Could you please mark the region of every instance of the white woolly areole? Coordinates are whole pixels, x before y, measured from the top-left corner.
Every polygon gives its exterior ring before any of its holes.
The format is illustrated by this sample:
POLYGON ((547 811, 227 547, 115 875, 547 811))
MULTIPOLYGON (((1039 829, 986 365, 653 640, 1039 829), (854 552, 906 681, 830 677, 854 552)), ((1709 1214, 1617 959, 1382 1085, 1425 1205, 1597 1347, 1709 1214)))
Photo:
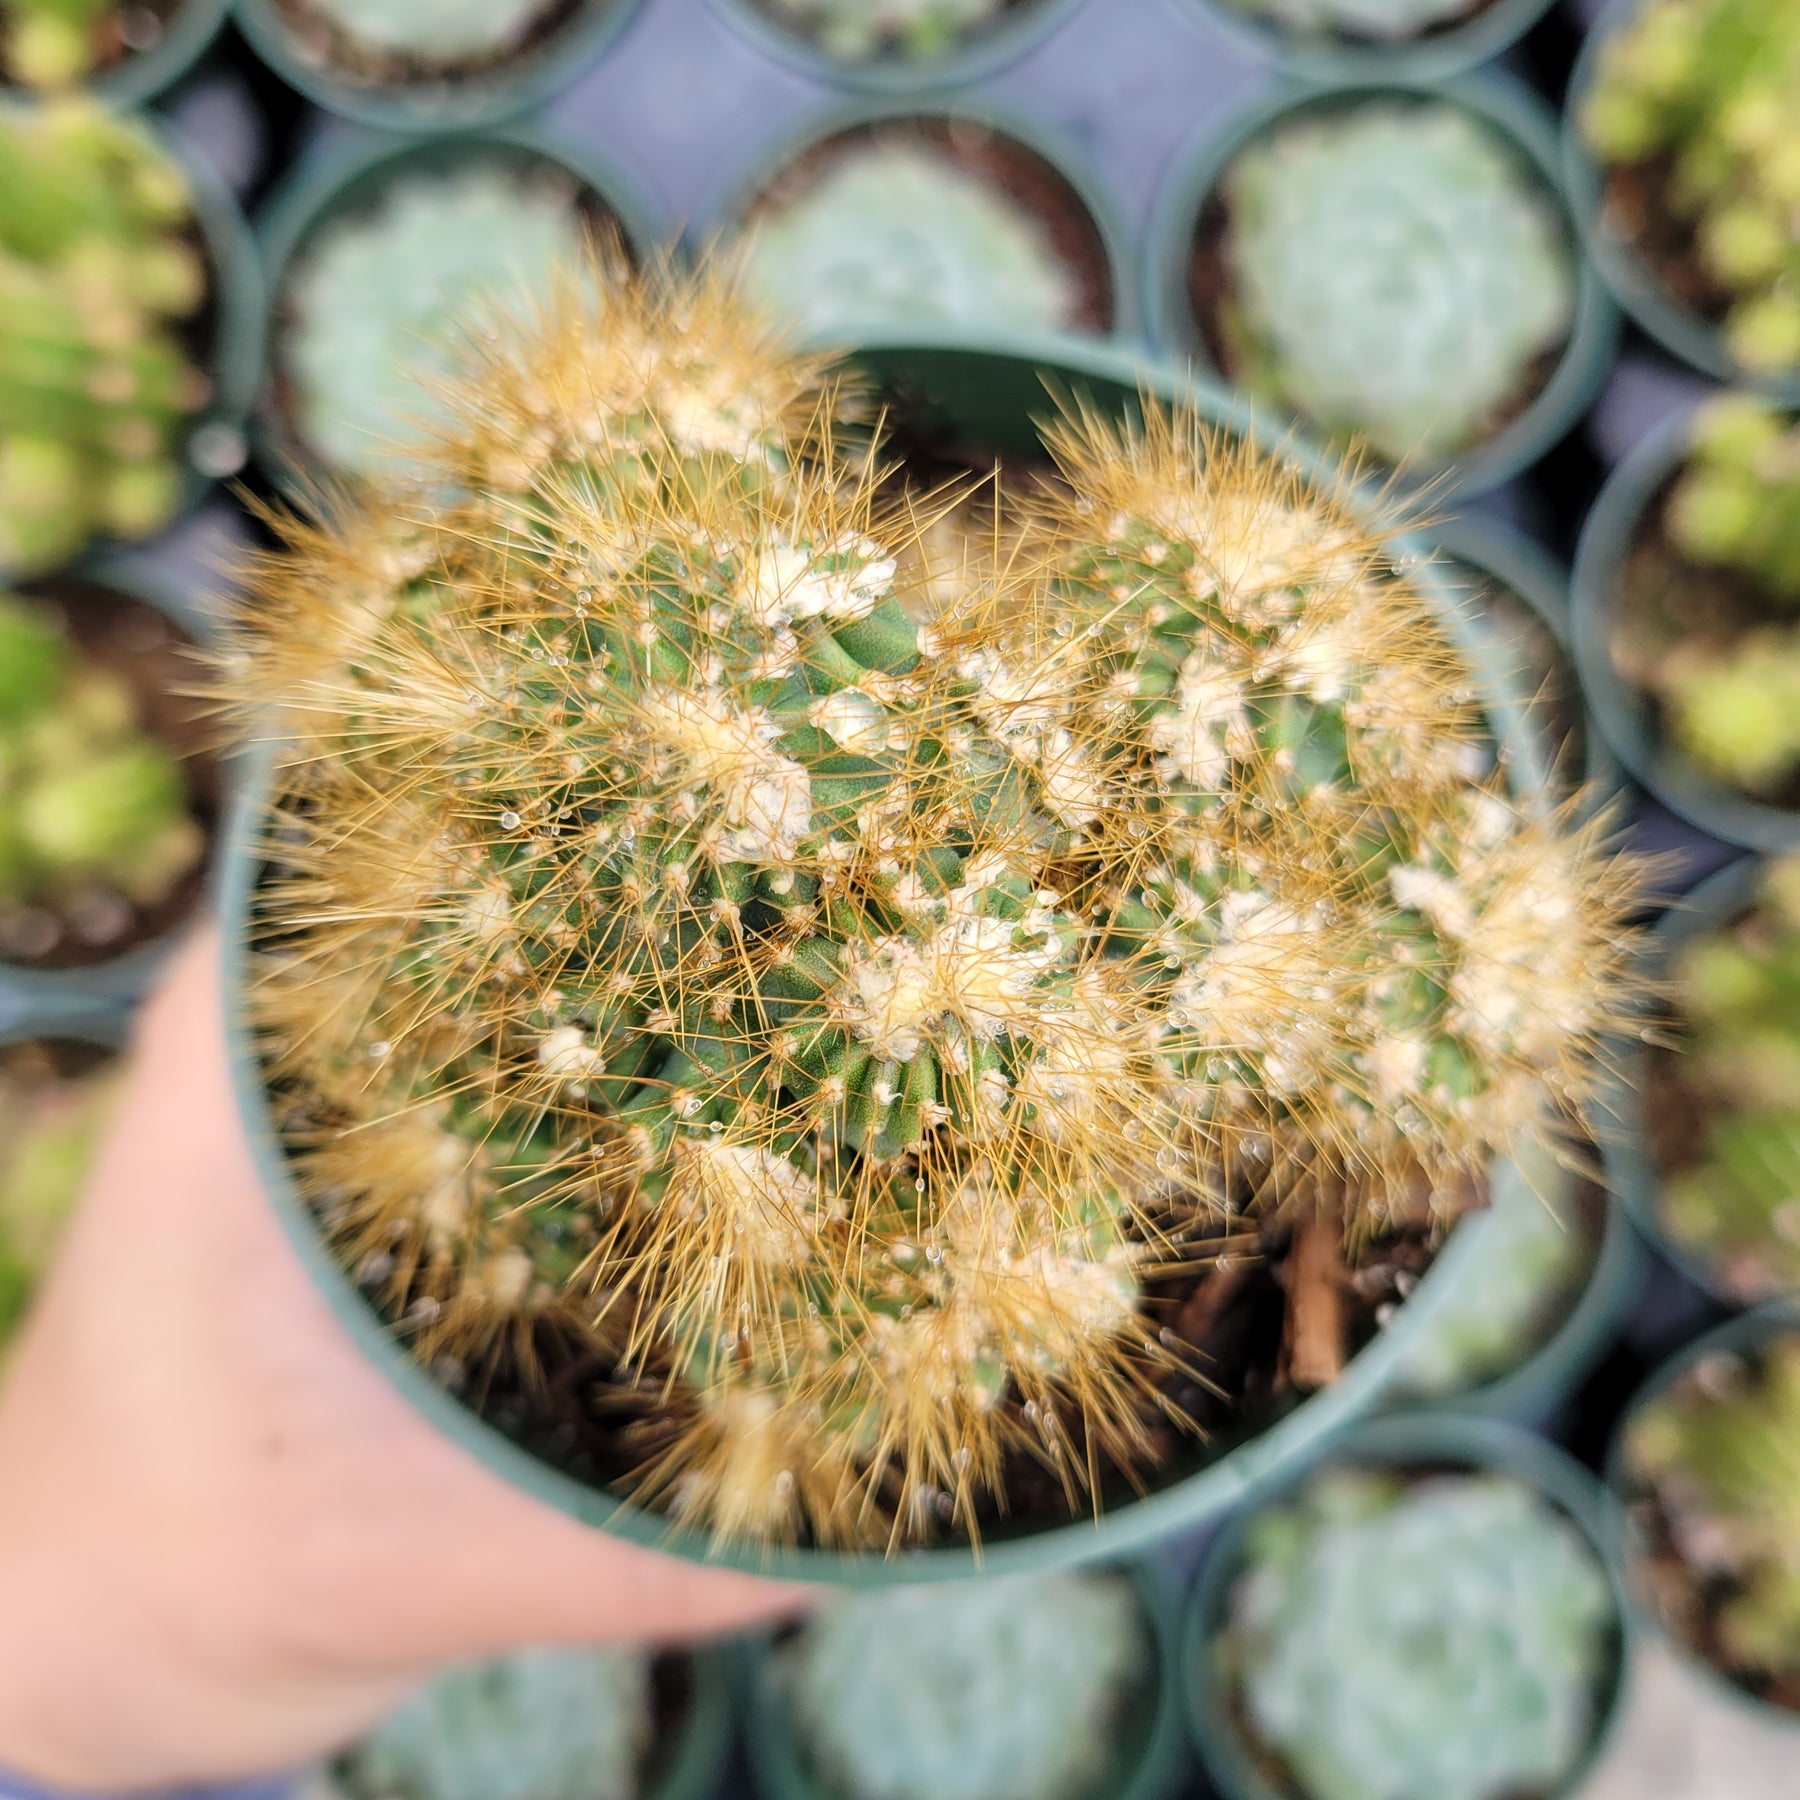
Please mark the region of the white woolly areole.
POLYGON ((855 686, 837 690, 813 702, 807 712, 808 721, 829 736, 840 749, 850 753, 872 755, 886 748, 888 737, 888 717, 881 705, 855 686))
POLYGON ((822 618, 847 622, 866 617, 891 589, 896 568, 895 558, 881 556, 879 546, 871 542, 834 547, 827 555, 850 558, 849 566, 835 569, 820 568, 821 552, 780 540, 762 546, 748 560, 735 594, 738 605, 758 624, 768 629, 787 626, 800 619, 822 618))
POLYGON ((817 1194, 812 1180, 786 1160, 759 1146, 699 1137, 677 1144, 676 1205, 687 1215, 705 1217, 711 1225, 722 1228, 733 1253, 764 1267, 789 1267, 803 1263, 811 1253, 817 1194))
POLYGON ((580 1028, 572 1025, 553 1028, 537 1045, 537 1061, 547 1074, 577 1081, 605 1073, 604 1057, 580 1028))
POLYGON ((1184 660, 1173 698, 1151 718, 1149 734, 1151 747, 1159 756, 1158 771, 1164 780, 1182 779, 1203 790, 1218 787, 1229 770, 1232 740, 1248 727, 1240 679, 1232 673, 1208 665, 1197 651, 1184 660))

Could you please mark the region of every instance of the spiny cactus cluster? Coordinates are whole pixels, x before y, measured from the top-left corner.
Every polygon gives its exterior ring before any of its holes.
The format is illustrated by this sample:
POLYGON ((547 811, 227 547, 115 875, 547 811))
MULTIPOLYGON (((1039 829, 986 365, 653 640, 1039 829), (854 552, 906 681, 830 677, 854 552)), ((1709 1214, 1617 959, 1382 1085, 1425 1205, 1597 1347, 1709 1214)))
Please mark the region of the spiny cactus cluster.
POLYGON ((141 727, 138 700, 124 681, 78 651, 52 613, 36 603, 0 592, 0 959, 35 960, 56 949, 66 936, 102 943, 128 929, 132 908, 150 908, 167 897, 205 852, 205 834, 190 812, 186 779, 176 753, 141 727))
POLYGON ((1559 1793, 1593 1740, 1598 1721, 1597 1697, 1615 1647, 1617 1614, 1596 1553, 1566 1517, 1523 1483, 1498 1475, 1437 1476, 1412 1482, 1366 1470, 1341 1470, 1319 1478, 1299 1498, 1255 1518, 1223 1648, 1255 1736, 1284 1763, 1305 1800, 1510 1800, 1514 1795, 1559 1793))
POLYGON ((1344 37, 1386 43, 1399 43, 1419 37, 1464 18, 1472 11, 1467 0, 1230 0, 1237 9, 1267 21, 1298 37, 1344 37))
POLYGON ((838 1599, 815 1615, 792 1643, 777 1652, 774 1671, 803 1756, 830 1791, 844 1800, 1071 1800, 1092 1790, 1119 1757, 1118 1716, 1134 1688, 1149 1678, 1152 1647, 1143 1609, 1128 1577, 1112 1573, 1058 1573, 859 1594, 838 1599))
POLYGON ((70 99, 0 115, 0 572, 34 572, 68 558, 99 532, 130 538, 151 535, 175 512, 183 479, 180 455, 184 423, 208 398, 208 380, 190 361, 181 323, 194 317, 206 298, 208 275, 195 243, 192 207, 183 171, 133 122, 70 99))
POLYGON ((1673 1528, 1676 1550, 1686 1561, 1697 1589, 1725 1592, 1716 1615, 1717 1647, 1739 1675, 1792 1678, 1800 1671, 1800 1337, 1790 1331, 1776 1334, 1750 1358, 1711 1357, 1688 1379, 1638 1410, 1626 1426, 1625 1453, 1629 1475, 1654 1490, 1673 1528))
POLYGON ((1041 0, 762 0, 768 11, 801 30, 831 56, 847 62, 863 62, 885 55, 925 61, 943 56, 1010 7, 1041 4, 1041 0))
POLYGON ((636 1800, 641 1765, 653 1730, 650 1660, 641 1650, 613 1648, 557 1649, 523 1650, 497 1661, 460 1667, 438 1678, 399 1707, 380 1728, 343 1758, 335 1783, 350 1800, 636 1800))
POLYGON ((1224 179, 1233 296, 1222 322, 1237 376, 1257 392, 1343 438, 1358 438, 1387 461, 1436 463, 1465 452, 1504 423, 1508 408, 1528 402, 1536 364, 1567 340, 1576 296, 1576 259, 1566 226, 1544 185, 1493 126, 1452 102, 1382 100, 1328 113, 1285 118, 1238 153, 1224 179))
POLYGON ((252 1001, 294 1166, 340 1252, 426 1358, 482 1367, 574 1338, 656 1399, 627 1437, 633 1491, 734 1541, 912 1542, 1001 1506, 1011 1458, 1046 1464, 1076 1505, 1098 1471, 1143 1461, 1173 1355, 1141 1304, 1146 1280, 1183 1269, 1227 1201, 1301 1205, 1328 1188, 1355 1238, 1386 1225, 1416 1172, 1448 1184, 1588 1099, 1601 1043, 1625 1015, 1635 874, 1564 813, 1510 800, 1465 665, 1346 501, 1179 412, 1128 430, 1073 415, 1053 440, 1069 490, 1058 504, 1012 500, 1014 542, 922 628, 895 590, 930 507, 877 485, 868 455, 840 448, 841 391, 724 294, 568 281, 540 317, 474 333, 451 423, 415 494, 306 527, 261 568, 240 635, 239 697, 285 718, 276 862, 258 902, 266 965, 252 1001))
POLYGON ((283 293, 292 321, 281 351, 292 381, 293 423, 306 449, 340 472, 375 479, 407 468, 409 449, 438 419, 429 384, 455 360, 450 325, 482 299, 510 300, 542 291, 553 270, 578 257, 584 236, 574 178, 547 161, 532 169, 474 161, 453 171, 398 176, 367 212, 329 220, 308 238, 283 293))
POLYGON ((744 288, 757 300, 816 336, 944 327, 1041 333, 1069 329, 1078 323, 1082 297, 1076 274, 1065 264, 1041 222, 993 180, 963 168, 952 157, 926 143, 887 143, 846 148, 800 193, 763 202, 748 221, 742 255, 744 288))
POLYGON ((1673 225, 1710 291, 1697 299, 1722 315, 1725 343, 1741 367, 1756 374, 1786 374, 1800 367, 1800 164, 1800 16, 1792 7, 1763 0, 1645 0, 1601 45, 1597 74, 1580 113, 1585 138, 1605 164, 1616 171, 1647 171, 1655 184, 1647 226, 1673 225))
POLYGON ((1669 1177, 1662 1199, 1662 1217, 1672 1234, 1719 1267, 1739 1293, 1760 1298, 1772 1292, 1800 1290, 1800 1025, 1800 862, 1790 858, 1767 865, 1750 913, 1686 943, 1675 962, 1676 999, 1689 1033, 1677 1072, 1702 1101, 1706 1122, 1695 1164, 1669 1177))
POLYGON ((310 10, 325 19, 353 45, 376 54, 444 68, 499 60, 526 40, 535 24, 550 10, 551 0, 311 0, 310 10))

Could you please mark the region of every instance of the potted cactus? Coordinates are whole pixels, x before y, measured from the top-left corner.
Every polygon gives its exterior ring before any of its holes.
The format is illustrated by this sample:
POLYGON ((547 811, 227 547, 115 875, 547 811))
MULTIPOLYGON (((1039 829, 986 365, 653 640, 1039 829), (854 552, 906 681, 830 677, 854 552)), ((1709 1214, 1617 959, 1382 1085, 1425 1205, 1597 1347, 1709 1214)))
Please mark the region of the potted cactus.
POLYGON ((1077 185, 1052 151, 1010 121, 1004 127, 972 114, 890 111, 843 122, 784 151, 732 204, 725 235, 747 292, 759 303, 791 318, 808 336, 834 345, 939 332, 1017 337, 1072 331, 1103 334, 1128 325, 1132 311, 1113 234, 1097 202, 1077 185))
POLYGON ((1800 739, 1793 734, 1794 696, 1800 689, 1800 545, 1793 523, 1800 494, 1800 427, 1751 396, 1719 396, 1646 441, 1611 476, 1583 529, 1576 570, 1576 652, 1595 716, 1623 761, 1671 809, 1725 840, 1766 850, 1800 842, 1800 739))
POLYGON ((1369 75, 1435 79, 1461 73, 1506 51, 1548 11, 1549 0, 1205 0, 1213 16, 1293 74, 1314 80, 1369 75))
POLYGON ((1627 1412, 1609 1458, 1609 1477, 1627 1512, 1624 1564, 1632 1597, 1657 1629, 1718 1678, 1721 1686, 1754 1704, 1764 1721, 1792 1726, 1800 1704, 1800 1522, 1795 1519, 1800 1497, 1800 1316, 1790 1307, 1772 1306, 1717 1328, 1659 1371, 1627 1412))
POLYGON ((750 1667, 749 1748, 756 1788, 770 1800, 1161 1800, 1182 1776, 1180 1704, 1173 1677, 1166 1580, 1152 1570, 1059 1571, 840 1596, 781 1638, 756 1647, 750 1667))
POLYGON ((1793 219, 1800 188, 1800 119, 1793 72, 1800 49, 1800 19, 1791 7, 1750 0, 1617 0, 1590 34, 1572 81, 1565 133, 1565 161, 1590 248, 1613 293, 1651 335, 1685 361, 1719 379, 1753 384, 1787 401, 1800 399, 1800 231, 1793 219))
POLYGON ((1541 1441, 1480 1420, 1394 1418, 1350 1436, 1327 1461, 1232 1524, 1210 1548, 1190 1607, 1183 1651, 1192 1729, 1211 1780, 1229 1800, 1550 1800, 1577 1792, 1600 1751, 1619 1705, 1626 1654, 1622 1601, 1607 1571, 1600 1498, 1586 1472, 1541 1441))
POLYGON ((0 968, 44 997, 127 993, 144 978, 168 937, 197 903, 204 887, 206 850, 222 795, 210 728, 182 692, 200 676, 177 601, 128 565, 99 565, 16 594, 0 593, 0 968))
POLYGON ((716 0, 723 14, 753 41, 823 80, 862 88, 893 91, 971 81, 995 73, 1047 38, 1071 9, 1075 0, 716 0))
POLYGON ((315 1786, 317 1800, 711 1800, 720 1783, 729 1742, 730 1702, 722 1657, 716 1651, 653 1657, 638 1648, 540 1648, 528 1648, 495 1661, 457 1666, 420 1689, 364 1740, 345 1753, 315 1786))
POLYGON ((0 581, 19 579, 69 561, 96 537, 146 538, 166 525, 205 477, 234 473, 244 457, 237 422, 256 378, 262 317, 255 266, 231 200, 198 165, 185 165, 147 122, 113 116, 86 99, 0 109, 0 581))
POLYGON ((209 48, 225 18, 231 0, 20 0, 0 0, 0 80, 45 93, 89 86, 115 105, 139 104, 177 82, 209 48))
POLYGON ((259 224, 274 289, 274 339, 269 381, 258 416, 258 451, 276 479, 288 486, 319 474, 375 481, 405 469, 415 441, 433 428, 435 408, 427 385, 454 357, 448 324, 483 299, 514 299, 541 291, 551 272, 593 243, 636 259, 650 240, 636 203, 621 180, 587 155, 543 134, 465 134, 415 143, 366 145, 298 170, 259 224))
POLYGON ((1498 77, 1437 87, 1387 78, 1281 94, 1256 106, 1205 142, 1169 186, 1156 236, 1153 334, 1169 349, 1197 357, 1263 403, 1414 477, 1474 492, 1515 474, 1572 425, 1605 372, 1613 342, 1613 316, 1598 283, 1587 273, 1555 173, 1552 125, 1532 96, 1498 77))
MULTIPOLYGON (((538 317, 477 333, 437 451, 403 505, 349 503, 262 564, 239 630, 237 698, 269 738, 227 875, 241 1095, 272 1193, 349 1326, 429 1414, 544 1498, 647 1542, 750 1564, 881 1581, 1093 1554, 1072 1513, 1105 1510, 1117 1544, 1205 1513, 1375 1390, 1403 1339, 1370 1318, 1354 1270, 1438 1247, 1492 1158, 1552 1135, 1601 1091, 1600 1046, 1630 1017, 1637 871, 1544 790, 1529 737, 1445 595, 1398 570, 1356 498, 1152 395, 1141 427, 1108 416, 1138 398, 1115 364, 1063 367, 1094 403, 1050 434, 1068 496, 1007 496, 1018 552, 922 629, 893 589, 924 505, 881 484, 864 435, 838 440, 843 392, 714 287, 667 295, 570 276, 538 317)), ((944 426, 1003 452, 1027 437, 1042 360, 949 351, 884 359, 914 436, 944 426)))
POLYGON ((233 17, 255 51, 274 71, 321 107, 384 131, 429 132, 497 126, 543 104, 601 55, 635 12, 638 0, 234 0, 233 17))

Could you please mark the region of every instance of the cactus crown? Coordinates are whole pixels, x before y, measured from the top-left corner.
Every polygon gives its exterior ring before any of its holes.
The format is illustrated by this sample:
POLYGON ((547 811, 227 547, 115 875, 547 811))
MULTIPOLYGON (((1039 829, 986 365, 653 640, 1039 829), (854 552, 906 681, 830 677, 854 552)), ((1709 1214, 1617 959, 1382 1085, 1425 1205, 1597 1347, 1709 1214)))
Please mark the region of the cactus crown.
POLYGON ((1467 1475, 1403 1482, 1367 1471, 1344 1469, 1320 1478, 1298 1500, 1257 1517, 1229 1623, 1227 1647, 1253 1730, 1291 1769, 1308 1800, 1502 1800, 1515 1794, 1559 1792, 1591 1740, 1596 1724, 1595 1694, 1605 1675, 1617 1615, 1597 1557, 1570 1522, 1530 1489, 1507 1477, 1467 1475))
POLYGON ((559 1332, 599 1346, 658 1401, 632 1436, 637 1489, 735 1540, 911 1541, 946 1520, 973 1532, 1015 1455, 1047 1463, 1076 1502, 1098 1468, 1142 1461, 1172 1355, 1139 1303, 1150 1275, 1182 1269, 1231 1188, 1276 1202, 1349 1187, 1355 1231, 1380 1228, 1408 1171, 1448 1180, 1591 1092, 1598 1041, 1619 1020, 1629 944, 1616 923, 1633 880, 1597 855, 1598 836, 1509 803, 1449 642, 1343 501, 1181 414, 1125 431, 1074 414, 1055 441, 1073 497, 1003 530, 951 609, 917 626, 894 589, 933 509, 882 486, 868 455, 842 448, 842 393, 717 290, 569 281, 537 323, 479 333, 416 496, 292 530, 245 616, 238 694, 280 707, 288 736, 255 1008, 299 1176, 352 1265, 432 1358, 524 1357, 559 1332))
POLYGON ((1496 428, 1509 404, 1527 399, 1535 363, 1567 338, 1574 312, 1577 266, 1566 227, 1539 179, 1489 123, 1450 102, 1375 100, 1327 115, 1285 119, 1238 153, 1226 177, 1235 308, 1224 326, 1248 384, 1345 438, 1359 437, 1388 461, 1439 462, 1465 451, 1496 428))

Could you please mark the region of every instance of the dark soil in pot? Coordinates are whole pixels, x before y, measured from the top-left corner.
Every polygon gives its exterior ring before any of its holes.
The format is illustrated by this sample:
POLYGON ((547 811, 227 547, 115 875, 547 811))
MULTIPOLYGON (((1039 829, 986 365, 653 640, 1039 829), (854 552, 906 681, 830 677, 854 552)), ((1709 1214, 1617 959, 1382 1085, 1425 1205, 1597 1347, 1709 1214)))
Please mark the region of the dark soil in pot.
POLYGON ((1698 253, 1698 219, 1681 218, 1666 202, 1676 175, 1672 160, 1664 155, 1648 161, 1604 169, 1603 217, 1608 233, 1630 246, 1672 300, 1715 325, 1722 322, 1737 297, 1704 269, 1698 253))
MULTIPOLYGON (((205 719, 201 704, 185 695, 199 676, 193 641, 151 605, 96 582, 72 577, 37 583, 26 595, 59 616, 80 659, 119 682, 135 700, 140 729, 177 755, 185 779, 187 811, 211 844, 218 825, 223 799, 222 767, 215 751, 216 729, 205 719)), ((207 859, 204 855, 159 898, 142 903, 103 887, 79 894, 53 909, 33 904, 9 911, 0 903, 0 961, 36 970, 73 969, 105 962, 167 934, 199 904, 207 883, 207 859)))

